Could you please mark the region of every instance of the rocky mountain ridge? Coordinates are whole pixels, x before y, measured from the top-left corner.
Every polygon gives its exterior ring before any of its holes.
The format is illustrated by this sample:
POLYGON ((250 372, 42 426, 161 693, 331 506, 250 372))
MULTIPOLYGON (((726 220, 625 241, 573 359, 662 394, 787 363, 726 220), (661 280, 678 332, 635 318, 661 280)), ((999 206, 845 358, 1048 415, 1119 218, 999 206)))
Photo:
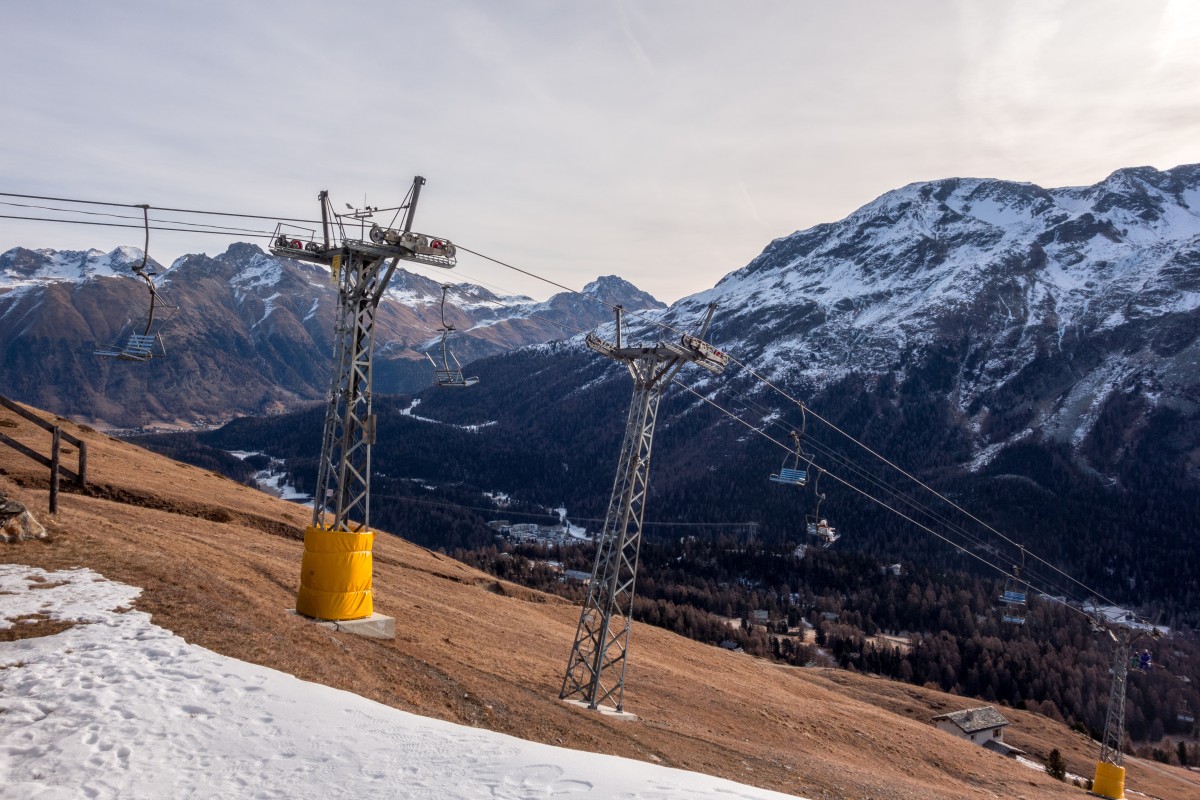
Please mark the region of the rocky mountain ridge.
MULTIPOLYGON (((162 337, 170 356, 140 365, 95 358, 94 349, 119 342, 136 328, 148 308, 148 293, 131 271, 143 258, 138 248, 121 247, 111 253, 15 249, 0 255, 0 371, 8 394, 96 423, 127 427, 166 422, 187 425, 249 413, 272 413, 323 397, 327 388, 336 292, 326 270, 304 262, 275 257, 253 244, 235 243, 219 255, 187 254, 165 268, 152 258, 147 262, 168 304, 177 308, 162 337)), ((614 275, 590 283, 583 296, 565 292, 540 303, 524 296, 503 296, 468 283, 449 284, 444 320, 456 329, 448 344, 462 363, 524 345, 560 338, 609 317, 603 302, 622 302, 635 308, 655 308, 663 305, 614 275)), ((442 283, 398 269, 377 316, 375 389, 383 393, 415 391, 432 383, 432 368, 424 354, 440 347, 442 283)))
POLYGON ((1195 414, 1200 393, 1200 165, 1162 172, 1149 168, 1119 170, 1096 186, 1049 190, 1030 184, 972 179, 952 179, 912 185, 890 192, 842 220, 776 239, 756 259, 712 288, 673 305, 668 321, 697 317, 705 303, 720 303, 712 338, 767 377, 805 396, 853 375, 864 380, 886 373, 899 383, 937 361, 945 370, 938 377, 970 439, 974 468, 984 465, 999 447, 1033 436, 1067 444, 1095 468, 1105 472, 1105 460, 1122 458, 1121 446, 1090 455, 1087 445, 1106 409, 1121 403, 1138 406, 1129 429, 1143 427, 1150 413, 1160 408, 1195 414))

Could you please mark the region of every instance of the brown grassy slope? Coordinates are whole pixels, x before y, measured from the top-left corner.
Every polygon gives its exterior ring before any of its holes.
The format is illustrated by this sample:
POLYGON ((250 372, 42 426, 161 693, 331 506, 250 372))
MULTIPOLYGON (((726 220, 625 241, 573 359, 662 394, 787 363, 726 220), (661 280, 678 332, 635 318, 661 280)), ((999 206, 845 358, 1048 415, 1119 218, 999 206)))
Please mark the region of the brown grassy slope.
MULTIPOLYGON (((648 760, 815 798, 1047 798, 1083 795, 1077 790, 932 728, 929 716, 975 703, 933 691, 838 671, 791 669, 699 644, 649 626, 634 626, 625 704, 641 721, 624 723, 565 705, 555 700, 579 610, 560 599, 516 587, 394 537, 380 536, 376 545, 376 609, 397 619, 397 640, 383 642, 330 632, 289 613, 297 584, 301 545, 295 537, 308 520, 307 511, 204 471, 67 424, 89 442, 91 495, 65 494, 57 517, 46 516, 46 471, 0 446, 0 489, 29 504, 53 533, 48 541, 0 545, 0 560, 52 568, 84 566, 146 590, 136 605, 187 640, 224 654, 350 691, 402 709, 550 743, 648 760)), ((1090 775, 1095 749, 1081 737, 1039 716, 1004 709, 1012 723, 1005 738, 1039 756, 1058 746, 1073 771, 1090 775)), ((1131 763, 1129 786, 1163 798, 1197 797, 1200 781, 1178 769, 1153 770, 1131 763)), ((45 452, 49 435, 0 409, 3 431, 45 452)))

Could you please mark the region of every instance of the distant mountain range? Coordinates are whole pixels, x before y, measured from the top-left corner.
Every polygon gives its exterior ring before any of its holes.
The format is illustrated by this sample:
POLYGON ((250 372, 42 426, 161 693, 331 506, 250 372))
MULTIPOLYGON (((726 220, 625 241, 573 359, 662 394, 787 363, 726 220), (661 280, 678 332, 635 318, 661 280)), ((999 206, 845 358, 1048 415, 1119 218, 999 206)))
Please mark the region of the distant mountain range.
MULTIPOLYGON (((216 257, 199 254, 183 256, 166 269, 152 259, 148 262, 166 299, 178 309, 162 335, 169 356, 142 364, 95 357, 94 349, 121 341, 137 328, 149 305, 149 292, 131 271, 143 258, 139 249, 124 246, 110 253, 15 249, 0 255, 0 382, 6 395, 90 422, 127 428, 165 422, 187 425, 251 414, 275 413, 325 396, 331 364, 335 290, 325 269, 268 254, 255 245, 238 243, 216 257)), ((663 304, 614 275, 592 281, 580 295, 565 292, 540 303, 523 296, 501 296, 467 282, 450 285, 445 320, 457 329, 448 344, 462 364, 520 346, 562 338, 610 317, 599 299, 636 309, 663 308, 663 304)), ((439 348, 441 283, 398 269, 377 316, 375 390, 382 393, 415 391, 432 383, 433 371, 423 353, 439 348)))
MULTIPOLYGON (((709 302, 720 304, 708 338, 813 410, 1092 586, 1127 600, 1172 596, 1181 608, 1200 609, 1200 548, 1194 539, 1200 504, 1200 165, 1162 172, 1149 168, 1119 170, 1096 186, 1058 189, 994 180, 952 179, 912 185, 890 192, 840 221, 782 237, 712 289, 682 300, 627 335, 627 342, 652 341, 695 325, 709 302)), ((380 451, 405 452, 405 461, 387 473, 470 486, 548 503, 566 502, 576 514, 602 517, 628 403, 629 377, 621 367, 590 353, 576 341, 516 351, 475 364, 483 383, 474 393, 423 392, 421 416, 463 426, 496 423, 475 431, 402 419, 381 426, 380 451)), ((656 520, 761 522, 767 535, 802 538, 803 514, 813 510, 812 491, 785 493, 765 479, 782 461, 783 452, 688 393, 671 388, 660 412, 647 514, 656 520)), ((870 550, 887 559, 945 559, 948 546, 829 480, 823 513, 846 520, 841 548, 870 550)), ((781 441, 803 421, 798 408, 735 364, 720 378, 688 367, 680 380, 781 441)), ((893 487, 908 495, 912 484, 810 417, 807 434, 828 450, 816 463, 886 498, 893 487)), ((986 542, 999 540, 963 519, 986 542)), ((1019 561, 1015 546, 999 558, 1019 561)))

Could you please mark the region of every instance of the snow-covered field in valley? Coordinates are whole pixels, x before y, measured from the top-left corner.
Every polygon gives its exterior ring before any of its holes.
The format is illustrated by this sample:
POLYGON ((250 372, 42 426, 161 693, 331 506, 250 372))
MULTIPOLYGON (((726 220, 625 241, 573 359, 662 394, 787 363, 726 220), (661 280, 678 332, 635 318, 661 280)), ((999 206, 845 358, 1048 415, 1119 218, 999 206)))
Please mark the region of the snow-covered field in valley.
POLYGON ((0 643, 0 799, 27 800, 90 798, 504 798, 595 798, 764 800, 786 796, 716 778, 615 757, 555 747, 407 713, 348 693, 213 653, 152 624, 149 615, 129 609, 141 589, 110 581, 88 569, 53 572, 17 565, 0 565, 0 630, 38 618, 78 623, 57 634, 0 643))

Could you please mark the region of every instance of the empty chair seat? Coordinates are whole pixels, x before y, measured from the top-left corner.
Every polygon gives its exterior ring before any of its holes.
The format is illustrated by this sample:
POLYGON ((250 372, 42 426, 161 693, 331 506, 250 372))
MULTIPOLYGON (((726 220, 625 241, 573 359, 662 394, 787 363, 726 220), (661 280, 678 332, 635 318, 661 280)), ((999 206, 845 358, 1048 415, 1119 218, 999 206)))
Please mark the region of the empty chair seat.
POLYGON ((805 485, 807 478, 807 474, 805 470, 783 467, 778 474, 771 474, 770 481, 788 484, 805 485))
POLYGON ((436 385, 443 387, 467 387, 475 385, 479 382, 479 378, 474 376, 468 377, 464 377, 461 370, 455 370, 441 369, 435 367, 436 385))

